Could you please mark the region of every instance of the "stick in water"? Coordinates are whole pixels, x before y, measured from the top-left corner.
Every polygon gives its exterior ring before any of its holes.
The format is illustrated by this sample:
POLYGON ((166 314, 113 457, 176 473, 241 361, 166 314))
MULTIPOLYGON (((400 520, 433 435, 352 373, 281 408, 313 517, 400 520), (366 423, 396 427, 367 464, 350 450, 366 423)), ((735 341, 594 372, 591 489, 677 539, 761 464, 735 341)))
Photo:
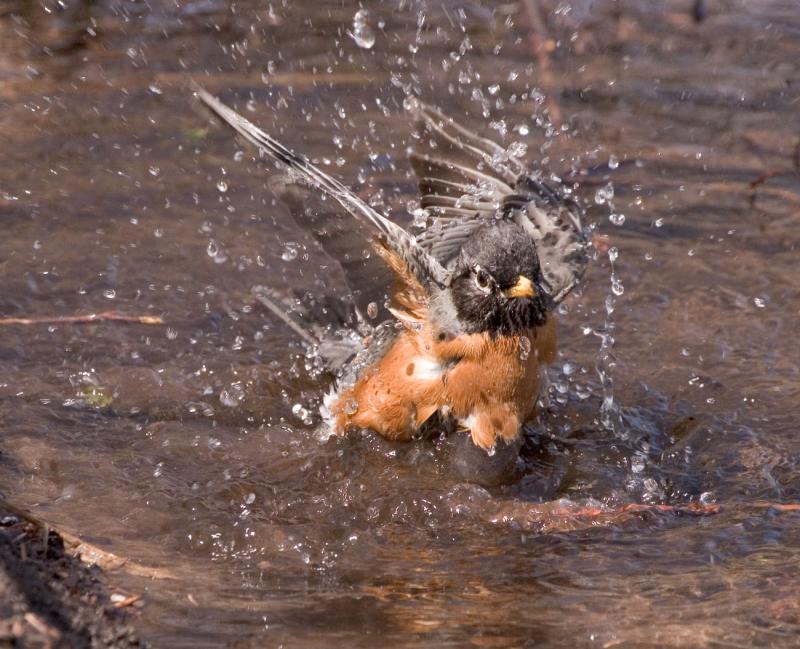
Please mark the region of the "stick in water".
POLYGON ((111 311, 97 313, 69 316, 40 316, 27 318, 13 317, 0 318, 0 325, 28 325, 51 324, 88 324, 102 322, 116 322, 149 325, 164 325, 162 317, 149 315, 139 316, 126 315, 111 311))

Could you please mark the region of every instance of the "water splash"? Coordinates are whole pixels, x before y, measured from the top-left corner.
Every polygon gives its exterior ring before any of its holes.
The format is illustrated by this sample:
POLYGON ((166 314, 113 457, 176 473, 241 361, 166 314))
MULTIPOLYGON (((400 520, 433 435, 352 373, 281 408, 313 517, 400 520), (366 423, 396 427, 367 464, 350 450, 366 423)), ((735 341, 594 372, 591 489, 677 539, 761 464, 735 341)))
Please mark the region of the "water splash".
POLYGON ((521 336, 519 339, 519 355, 520 359, 524 361, 528 359, 531 351, 532 346, 530 339, 526 336, 521 336))
POLYGON ((600 380, 602 392, 602 401, 600 409, 600 420, 603 426, 618 434, 622 431, 619 409, 614 400, 614 385, 612 373, 616 365, 616 359, 613 353, 615 342, 614 334, 615 326, 613 315, 616 305, 616 297, 622 294, 624 289, 615 272, 615 263, 619 255, 618 249, 612 246, 608 251, 608 258, 611 266, 610 281, 611 292, 606 296, 604 305, 606 314, 605 320, 602 328, 593 330, 593 333, 599 337, 601 342, 595 367, 597 373, 600 380))
POLYGON ((240 382, 233 382, 228 387, 224 388, 220 391, 219 398, 220 402, 225 406, 231 408, 237 407, 244 401, 245 395, 244 385, 240 382))
POLYGON ((310 425, 313 423, 313 419, 309 410, 300 403, 295 403, 292 407, 292 413, 306 425, 310 425))
POLYGON ((366 49, 370 49, 374 46, 376 39, 374 31, 369 23, 369 12, 365 9, 361 9, 354 15, 352 31, 347 31, 348 35, 352 38, 359 47, 366 49))

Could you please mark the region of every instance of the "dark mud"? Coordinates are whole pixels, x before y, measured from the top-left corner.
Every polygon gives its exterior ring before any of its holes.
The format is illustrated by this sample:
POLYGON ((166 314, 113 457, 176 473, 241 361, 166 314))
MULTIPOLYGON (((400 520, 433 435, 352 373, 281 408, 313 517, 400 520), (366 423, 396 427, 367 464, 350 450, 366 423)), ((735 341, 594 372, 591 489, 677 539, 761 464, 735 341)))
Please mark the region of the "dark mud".
MULTIPOLYGON (((104 586, 98 579, 99 569, 89 567, 65 550, 63 539, 58 533, 0 502, 0 647, 53 648, 93 648, 117 647, 123 649, 149 646, 138 637, 127 613, 114 605, 104 586)), ((117 592, 117 601, 126 604, 117 592)))

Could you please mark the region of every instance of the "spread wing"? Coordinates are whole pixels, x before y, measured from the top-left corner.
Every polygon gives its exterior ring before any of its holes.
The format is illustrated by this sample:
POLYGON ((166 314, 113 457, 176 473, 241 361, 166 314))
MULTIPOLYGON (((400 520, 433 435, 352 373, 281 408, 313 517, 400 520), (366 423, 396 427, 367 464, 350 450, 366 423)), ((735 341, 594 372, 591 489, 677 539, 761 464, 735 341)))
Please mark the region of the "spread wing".
POLYGON ((410 160, 418 179, 422 206, 432 216, 427 228, 417 240, 446 267, 454 261, 464 243, 477 228, 494 218, 512 218, 520 223, 534 239, 542 268, 544 286, 553 304, 560 303, 583 275, 587 261, 587 234, 581 223, 581 208, 558 187, 553 187, 529 172, 516 156, 493 141, 475 135, 436 109, 420 103, 415 107, 419 143, 432 153, 411 153, 410 160))
POLYGON ((213 112, 243 137, 271 158, 288 166, 302 184, 298 185, 279 181, 274 184, 286 201, 299 225, 309 230, 328 253, 340 262, 363 314, 368 303, 378 293, 385 294, 389 287, 382 283, 387 277, 385 270, 379 270, 376 262, 386 263, 387 255, 404 271, 399 276, 394 265, 388 263, 383 267, 390 269, 396 281, 414 280, 413 294, 419 296, 419 287, 427 294, 436 288, 443 288, 448 282, 448 272, 409 232, 381 215, 354 194, 341 183, 319 169, 304 157, 293 152, 246 119, 205 91, 198 88, 196 94, 213 112), (330 209, 332 205, 321 205, 322 194, 326 194, 329 203, 337 202, 352 219, 343 219, 339 210, 330 209), (355 247, 349 243, 354 240, 358 242, 355 247), (374 288, 362 288, 367 284, 374 288))
MULTIPOLYGON (((268 185, 273 193, 280 198, 297 224, 312 233, 328 255, 340 264, 352 295, 354 305, 362 317, 369 313, 370 317, 375 314, 369 305, 374 304, 382 310, 394 278, 391 270, 361 237, 353 236, 353 227, 349 219, 342 218, 341 207, 337 201, 315 188, 297 181, 286 175, 277 175, 270 178, 268 185)), ((382 315, 387 316, 384 309, 382 315)))

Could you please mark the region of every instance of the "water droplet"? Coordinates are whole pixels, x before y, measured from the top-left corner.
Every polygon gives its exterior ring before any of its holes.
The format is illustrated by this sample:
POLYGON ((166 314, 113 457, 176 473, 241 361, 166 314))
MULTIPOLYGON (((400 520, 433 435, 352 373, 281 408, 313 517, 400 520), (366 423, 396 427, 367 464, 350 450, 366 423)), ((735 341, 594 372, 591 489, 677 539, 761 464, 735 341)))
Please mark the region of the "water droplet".
POLYGON ((600 205, 606 203, 614 198, 614 191, 613 184, 609 182, 605 186, 598 189, 595 194, 594 200, 596 204, 600 205))
POLYGON ((150 92, 156 95, 161 95, 163 94, 163 90, 155 84, 151 84, 148 88, 150 92))
POLYGON ((378 305, 374 302, 370 302, 367 307, 367 316, 371 319, 375 319, 378 315, 378 305))
POLYGON ((240 405, 244 399, 245 395, 243 384, 240 382, 234 382, 220 391, 219 398, 222 405, 230 408, 234 408, 240 405))
POLYGON ((155 177, 159 176, 160 172, 160 168, 156 166, 150 166, 148 169, 149 174, 155 177))
POLYGON ((634 455, 630 461, 631 465, 631 469, 633 473, 640 473, 644 470, 646 466, 646 462, 643 457, 638 455, 634 455))
POLYGON ((654 225, 657 228, 659 228, 663 226, 664 224, 664 218, 659 218, 655 220, 654 225))
POLYGON ((346 415, 353 415, 358 412, 359 406, 358 401, 350 397, 345 403, 344 407, 344 411, 346 415))
POLYGON ((757 296, 753 298, 754 305, 759 308, 764 308, 767 306, 768 298, 767 298, 763 296, 757 296))
POLYGON ((370 49, 374 46, 376 38, 373 30, 369 23, 369 12, 365 9, 360 9, 354 16, 353 23, 353 27, 352 31, 348 31, 348 35, 352 38, 359 47, 366 49, 370 49))
POLYGON ((420 108, 420 103, 417 97, 409 95, 404 98, 403 103, 403 107, 405 111, 410 112, 417 112, 420 108))
POLYGON ((621 213, 610 213, 609 218, 610 222, 614 225, 619 226, 623 225, 626 219, 625 215, 621 213))
POLYGON ((512 158, 522 158, 526 155, 528 146, 522 142, 513 142, 508 148, 508 156, 512 158))
POLYGON ((207 255, 213 258, 219 253, 219 246, 215 239, 210 239, 207 248, 207 255))
POLYGON ((619 296, 623 295, 624 291, 624 285, 619 279, 612 275, 611 284, 611 288, 612 292, 615 296, 619 296))
POLYGON ((528 125, 526 124, 521 124, 517 127, 517 131, 520 135, 525 136, 529 135, 530 130, 528 125))
POLYGON ((222 180, 220 180, 217 184, 216 186, 219 192, 223 193, 227 192, 228 188, 228 185, 226 181, 222 180))
POLYGON ((613 154, 612 153, 609 157, 608 162, 608 167, 613 170, 618 168, 619 166, 619 161, 617 157, 613 154))
POLYGON ((255 493, 249 492, 251 493, 248 493, 244 500, 244 501, 246 505, 250 505, 254 503, 256 499, 256 497, 255 493))
POLYGON ((519 355, 520 359, 524 361, 527 360, 530 354, 532 345, 530 339, 526 336, 521 336, 519 339, 519 355))
POLYGON ((299 254, 297 244, 291 242, 286 244, 284 251, 281 256, 282 260, 288 262, 293 261, 298 258, 299 254))
POLYGON ((309 425, 313 423, 313 421, 308 410, 300 403, 295 403, 292 408, 292 413, 301 420, 304 424, 309 425))
POLYGON ((493 457, 496 453, 496 446, 493 445, 493 446, 486 450, 487 454, 489 457, 493 457))
POLYGON ((116 296, 116 291, 113 289, 106 289, 103 293, 104 297, 108 299, 114 299, 116 296))
POLYGON ((563 370, 564 375, 569 376, 573 374, 575 370, 575 366, 571 363, 567 362, 565 362, 562 367, 562 372, 563 370))
POLYGON ((613 246, 609 248, 608 252, 608 256, 609 260, 612 264, 615 263, 618 258, 619 254, 618 248, 614 246, 613 246))
POLYGON ((175 340, 178 336, 178 331, 170 327, 169 326, 166 330, 166 335, 167 339, 171 340, 175 340))

